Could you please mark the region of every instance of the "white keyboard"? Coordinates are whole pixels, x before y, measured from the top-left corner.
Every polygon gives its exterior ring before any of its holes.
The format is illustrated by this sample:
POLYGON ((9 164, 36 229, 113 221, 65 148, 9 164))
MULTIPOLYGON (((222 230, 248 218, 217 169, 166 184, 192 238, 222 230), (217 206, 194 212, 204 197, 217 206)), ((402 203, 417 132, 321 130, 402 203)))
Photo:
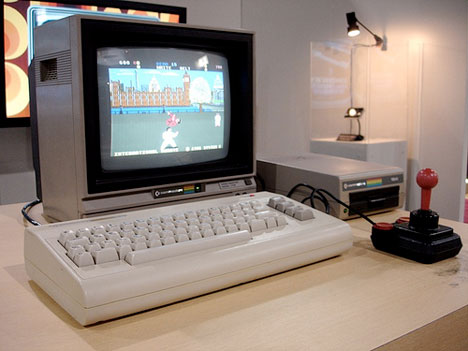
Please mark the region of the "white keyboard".
POLYGON ((238 284, 336 256, 352 247, 351 229, 345 222, 279 195, 263 192, 253 194, 214 199, 100 217, 25 228, 25 264, 28 275, 33 280, 83 326, 171 303, 238 284))

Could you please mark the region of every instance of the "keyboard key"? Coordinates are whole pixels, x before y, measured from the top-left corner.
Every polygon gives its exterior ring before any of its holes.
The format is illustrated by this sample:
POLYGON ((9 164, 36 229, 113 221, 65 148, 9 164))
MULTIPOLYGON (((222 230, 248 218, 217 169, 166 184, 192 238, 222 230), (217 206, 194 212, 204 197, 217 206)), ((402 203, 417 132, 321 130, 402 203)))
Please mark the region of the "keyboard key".
POLYGON ((135 234, 142 235, 147 235, 149 233, 149 229, 146 227, 139 227, 134 229, 135 234))
POLYGON ((116 249, 118 255, 120 260, 124 260, 127 254, 131 252, 132 252, 132 248, 131 248, 130 244, 123 244, 125 245, 118 246, 116 249))
POLYGON ((219 236, 215 236, 207 239, 201 240, 183 242, 178 244, 138 251, 130 252, 125 259, 130 265, 136 265, 156 260, 180 255, 202 250, 249 241, 251 238, 251 234, 246 231, 237 232, 219 236))
POLYGON ((246 222, 241 223, 237 224, 238 229, 241 230, 246 230, 250 232, 251 232, 251 229, 248 223, 246 222))
POLYGON ((91 233, 94 234, 102 234, 106 233, 106 230, 104 226, 102 225, 96 225, 98 226, 93 226, 91 229, 91 233))
POLYGON ((151 232, 155 232, 160 233, 163 229, 161 225, 159 224, 153 224, 151 225, 150 225, 149 229, 151 232))
POLYGON ((162 243, 160 239, 155 239, 157 238, 149 240, 147 242, 147 247, 149 248, 158 247, 162 246, 162 243))
POLYGON ((309 209, 305 208, 306 209, 299 210, 294 213, 294 218, 295 218, 302 221, 306 220, 313 219, 315 218, 312 209, 309 209))
POLYGON ((192 231, 188 233, 189 238, 192 240, 202 239, 202 236, 200 232, 198 231, 192 231))
POLYGON ((100 244, 96 242, 94 243, 84 245, 86 251, 92 254, 94 251, 101 250, 100 244))
POLYGON ((188 224, 186 220, 177 220, 175 223, 176 227, 179 228, 181 227, 186 228, 188 227, 188 224))
POLYGON ((60 233, 58 241, 65 247, 65 245, 67 241, 75 239, 76 237, 74 232, 70 230, 66 230, 68 231, 62 231, 64 232, 60 233))
POLYGON ((267 228, 265 221, 262 219, 252 219, 249 223, 252 232, 268 229, 267 228))
POLYGON ((277 223, 275 217, 267 217, 269 218, 265 218, 265 223, 266 221, 267 228, 271 229, 272 228, 277 227, 277 223))
POLYGON ((256 213, 255 217, 258 219, 262 219, 275 216, 276 214, 276 212, 268 210, 264 210, 266 211, 261 211, 256 213))
POLYGON ((216 235, 222 235, 227 233, 227 231, 225 227, 223 226, 218 226, 214 231, 216 235))
POLYGON ((147 235, 145 235, 145 236, 148 242, 149 241, 156 240, 160 240, 160 235, 157 233, 152 232, 147 235))
POLYGON ((133 223, 127 222, 122 222, 120 225, 121 230, 124 231, 128 231, 133 230, 133 223))
POLYGON ((83 267, 93 265, 95 264, 95 262, 90 252, 85 252, 87 251, 83 252, 82 252, 75 255, 73 260, 78 267, 83 267))
POLYGON ((160 233, 159 234, 161 238, 172 237, 174 236, 174 232, 169 230, 164 230, 160 233))
POLYGON ((84 237, 82 236, 90 237, 92 235, 90 229, 88 228, 81 228, 79 229, 78 229, 76 234, 78 238, 79 237, 84 237))
POLYGON ((152 225, 159 224, 160 226, 161 222, 159 217, 149 217, 147 220, 148 225, 152 225))
POLYGON ((119 225, 111 223, 104 225, 105 229, 105 231, 108 232, 112 232, 116 231, 115 232, 119 231, 120 227, 119 225))
POLYGON ((70 247, 79 245, 84 246, 90 243, 89 239, 87 237, 83 237, 78 239, 68 240, 65 244, 65 248, 68 250, 70 247))
POLYGON ((274 208, 276 208, 279 203, 286 201, 283 197, 277 196, 273 197, 271 197, 268 202, 268 206, 274 208))
POLYGON ((281 216, 277 216, 276 219, 277 225, 280 226, 287 225, 287 221, 285 216, 279 215, 281 216))
POLYGON ((116 242, 119 246, 129 245, 128 246, 132 245, 131 244, 131 240, 127 237, 123 237, 125 238, 117 239, 116 242))
POLYGON ((237 225, 233 224, 228 224, 230 225, 226 225, 225 227, 228 233, 232 233, 238 231, 238 229, 237 225))
POLYGON ((289 201, 285 201, 280 203, 276 206, 276 209, 281 212, 287 212, 285 211, 289 208, 293 208, 295 206, 293 202, 289 201))
POLYGON ((177 234, 175 235, 175 239, 177 243, 188 241, 190 240, 189 236, 185 233, 186 234, 177 234))
POLYGON ((203 239, 204 238, 208 238, 214 236, 214 232, 211 228, 209 229, 204 229, 202 232, 203 239))
POLYGON ((89 240, 92 243, 101 243, 101 242, 106 240, 105 236, 103 234, 99 233, 91 235, 91 236, 89 240))
POLYGON ((167 245, 172 245, 176 243, 174 236, 167 236, 163 238, 162 238, 161 242, 166 246, 167 245))
POLYGON ((121 231, 120 235, 123 237, 131 238, 135 234, 133 230, 124 230, 122 231, 121 231))
POLYGON ((118 232, 114 231, 112 231, 103 235, 105 235, 105 237, 109 240, 111 240, 115 241, 120 239, 121 238, 118 232))
POLYGON ((107 240, 100 242, 100 244, 101 248, 105 248, 110 247, 116 248, 117 245, 116 244, 113 240, 107 240))
POLYGON ((109 248, 105 248, 98 250, 94 251, 92 254, 94 258, 96 264, 98 264, 110 262, 119 260, 119 258, 116 249, 111 247, 107 247, 109 248))
POLYGON ((136 251, 140 250, 144 250, 147 249, 146 240, 143 242, 139 241, 137 242, 133 242, 131 245, 132 250, 136 251))
POLYGON ((83 246, 81 245, 77 245, 69 248, 67 252, 67 254, 73 261, 74 257, 78 254, 81 254, 85 252, 85 250, 83 246))

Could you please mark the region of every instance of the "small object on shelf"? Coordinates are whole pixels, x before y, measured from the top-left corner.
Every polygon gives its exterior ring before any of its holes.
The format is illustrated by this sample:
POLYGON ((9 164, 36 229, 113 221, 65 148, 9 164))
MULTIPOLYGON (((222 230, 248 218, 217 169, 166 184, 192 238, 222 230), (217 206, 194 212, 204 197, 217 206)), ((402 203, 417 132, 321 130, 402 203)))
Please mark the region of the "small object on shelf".
POLYGON ((344 117, 347 118, 355 119, 357 121, 358 127, 358 134, 352 134, 342 133, 337 137, 337 141, 360 141, 364 139, 364 136, 361 135, 361 127, 359 118, 364 111, 364 109, 362 108, 355 107, 352 107, 348 108, 344 117))
POLYGON ((342 133, 337 137, 337 141, 359 141, 364 139, 365 138, 361 135, 351 134, 346 134, 342 133))

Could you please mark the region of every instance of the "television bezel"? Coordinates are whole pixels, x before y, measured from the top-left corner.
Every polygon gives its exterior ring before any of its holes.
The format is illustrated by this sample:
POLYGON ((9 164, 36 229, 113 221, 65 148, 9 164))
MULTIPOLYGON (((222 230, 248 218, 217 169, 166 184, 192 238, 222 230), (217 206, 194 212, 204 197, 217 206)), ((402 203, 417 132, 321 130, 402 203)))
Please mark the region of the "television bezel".
POLYGON ((254 127, 254 87, 253 34, 240 31, 222 30, 161 23, 140 23, 108 20, 104 21, 84 18, 81 21, 81 50, 83 85, 85 92, 83 96, 85 129, 86 159, 87 191, 90 195, 149 187, 165 186, 171 184, 193 183, 210 180, 227 179, 254 174, 254 145, 253 141, 254 127), (101 47, 125 47, 130 46, 141 47, 145 45, 152 47, 170 47, 222 53, 228 60, 231 97, 231 124, 228 155, 224 159, 198 164, 175 167, 122 171, 104 171, 101 166, 96 50, 101 47))

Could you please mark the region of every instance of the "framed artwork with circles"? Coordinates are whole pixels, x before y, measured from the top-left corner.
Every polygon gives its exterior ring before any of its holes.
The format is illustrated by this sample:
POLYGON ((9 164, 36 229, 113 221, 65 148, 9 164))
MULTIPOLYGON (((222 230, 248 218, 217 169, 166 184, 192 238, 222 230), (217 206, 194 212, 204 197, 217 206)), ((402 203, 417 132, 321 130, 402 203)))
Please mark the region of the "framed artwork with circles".
POLYGON ((108 0, 89 1, 85 0, 62 0, 58 2, 27 1, 19 0, 4 0, 3 9, 3 42, 1 46, 4 50, 3 55, 0 55, 0 59, 4 69, 0 69, 0 82, 4 87, 0 94, 0 127, 21 127, 30 125, 30 102, 28 76, 28 66, 33 58, 34 28, 48 22, 76 14, 96 14, 120 17, 132 17, 139 18, 143 16, 153 18, 157 21, 180 23, 186 23, 186 8, 148 3, 126 1, 108 0))

